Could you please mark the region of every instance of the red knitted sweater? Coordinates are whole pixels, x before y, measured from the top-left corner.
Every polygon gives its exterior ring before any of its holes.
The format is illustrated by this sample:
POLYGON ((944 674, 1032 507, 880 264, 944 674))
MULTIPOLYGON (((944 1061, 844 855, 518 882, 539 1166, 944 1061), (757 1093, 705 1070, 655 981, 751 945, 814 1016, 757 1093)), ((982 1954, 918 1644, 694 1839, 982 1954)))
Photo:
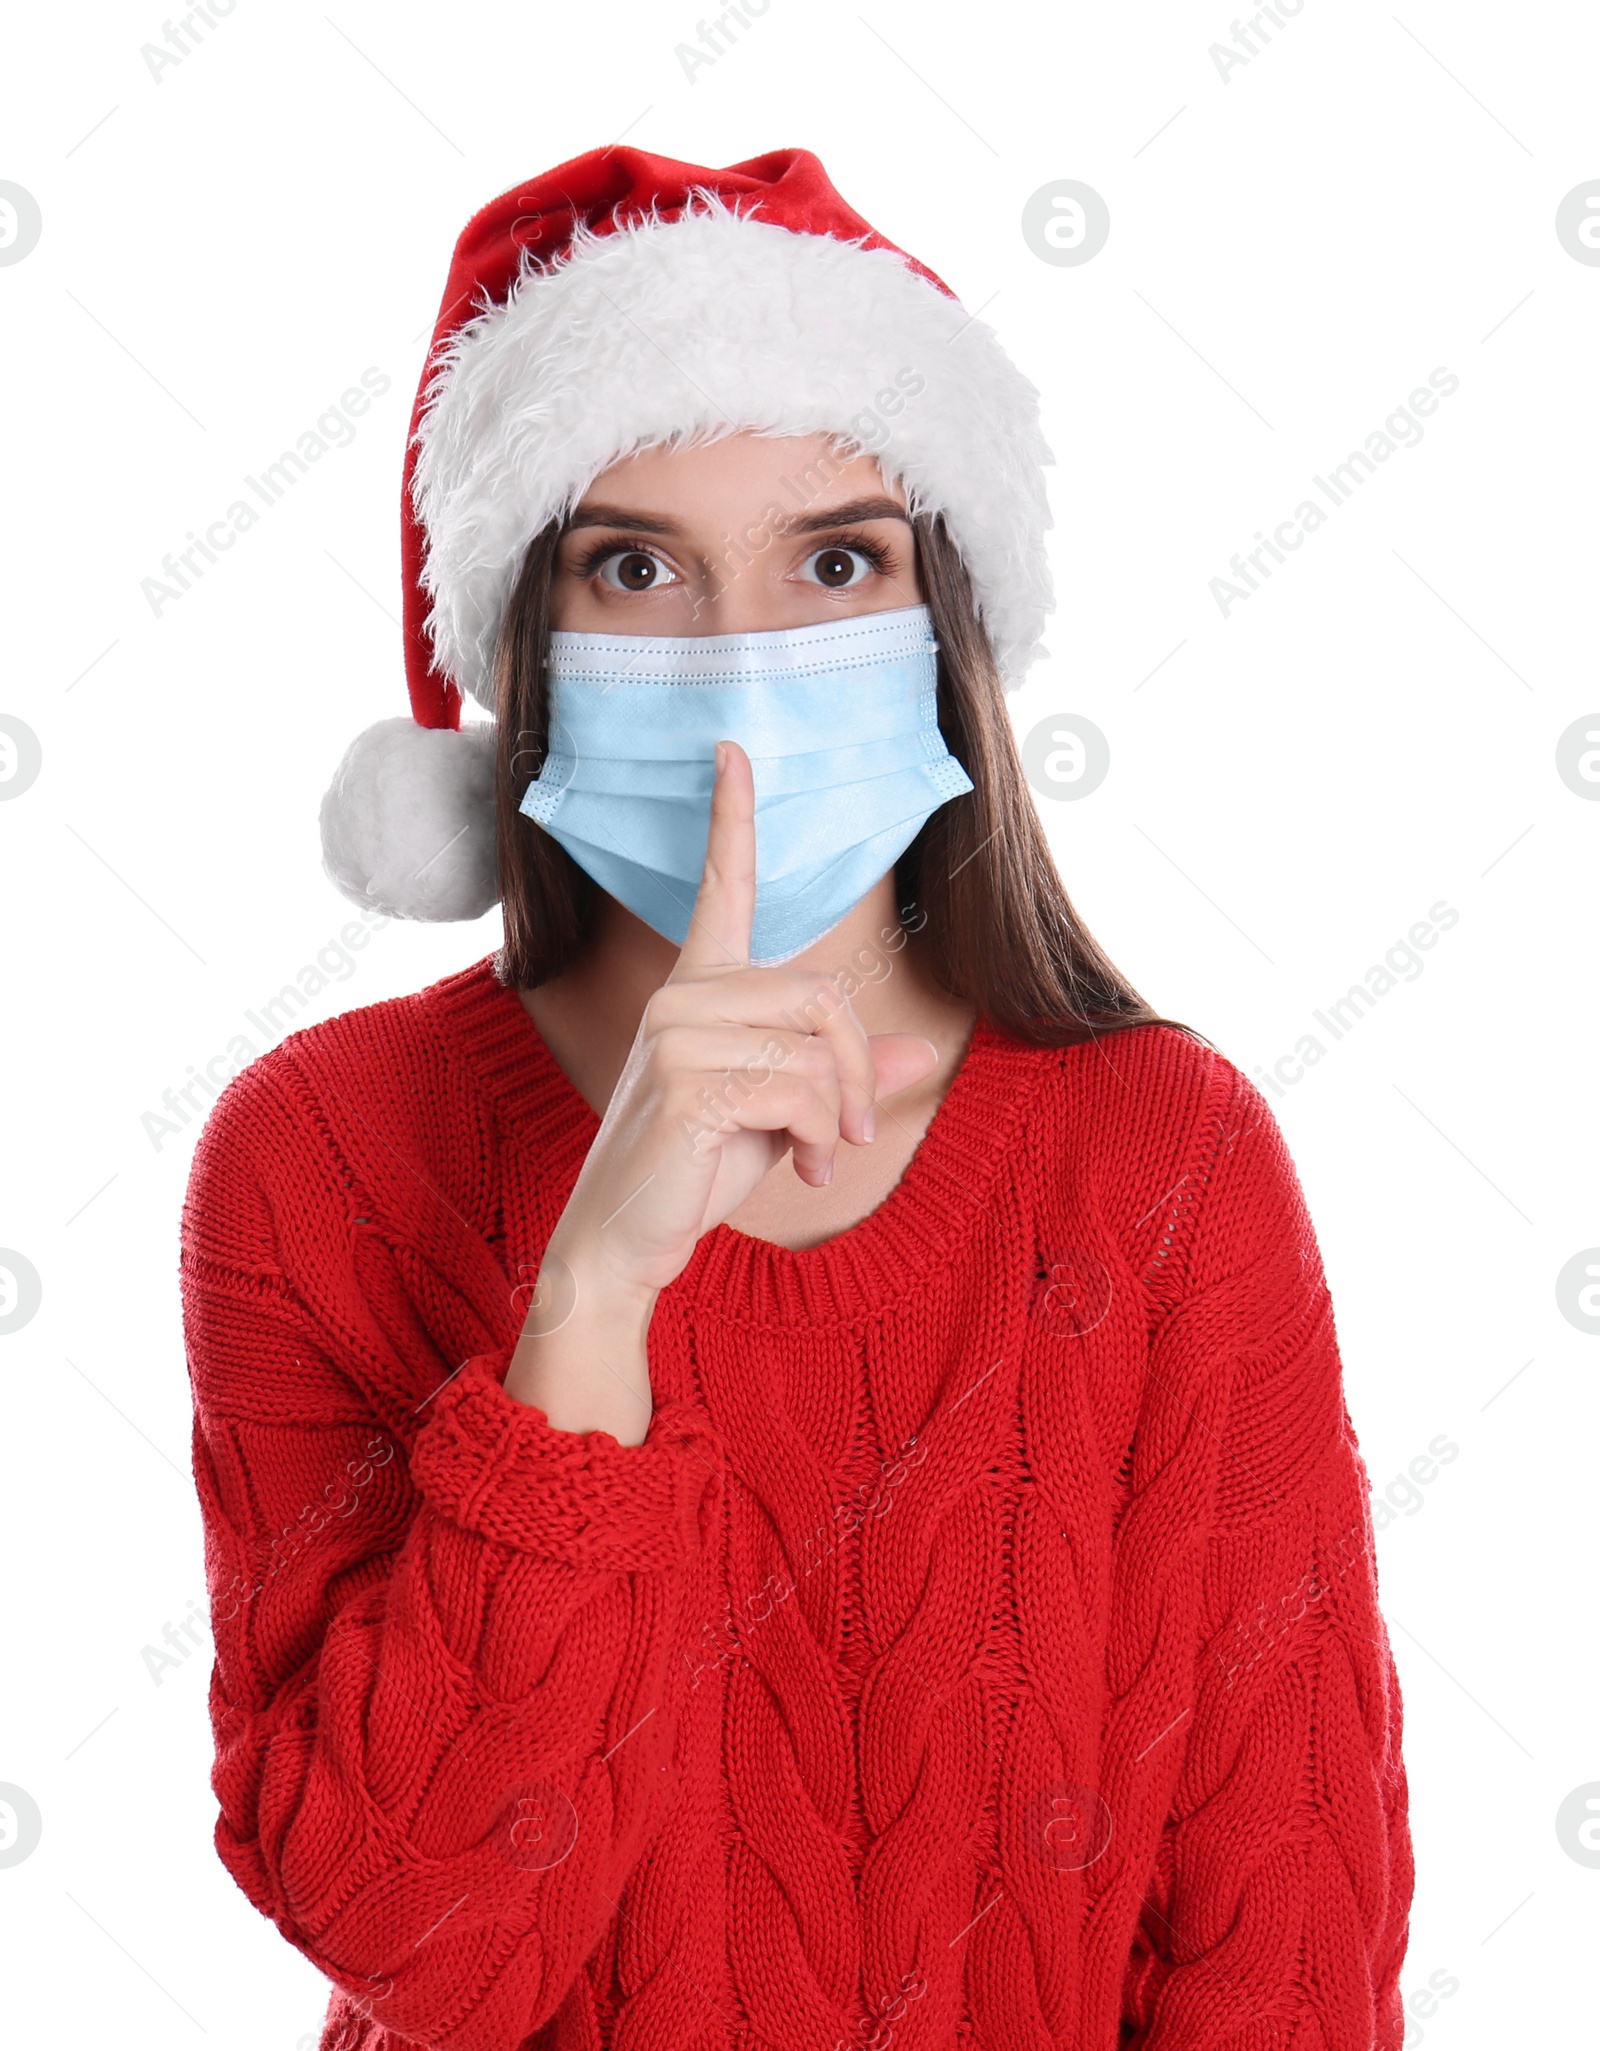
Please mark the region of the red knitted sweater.
POLYGON ((545 1244, 598 1126, 488 959, 427 989, 296 1033, 230 1083, 201 1136, 183 1219, 182 1285, 216 1655, 211 1684, 218 1853, 249 1899, 334 1982, 323 2051, 864 2051, 1373 2051, 1396 2051, 1412 1872, 1397 1679, 1377 1602, 1367 1478, 1344 1402, 1332 1307, 1297 1177, 1266 1101, 1234 1065, 1175 1028, 1142 1026, 1064 1051, 1030 1049, 983 1025, 901 1183, 866 1221, 801 1252, 716 1227, 658 1303, 647 1344, 657 1409, 643 1445, 561 1431, 501 1387, 545 1244))

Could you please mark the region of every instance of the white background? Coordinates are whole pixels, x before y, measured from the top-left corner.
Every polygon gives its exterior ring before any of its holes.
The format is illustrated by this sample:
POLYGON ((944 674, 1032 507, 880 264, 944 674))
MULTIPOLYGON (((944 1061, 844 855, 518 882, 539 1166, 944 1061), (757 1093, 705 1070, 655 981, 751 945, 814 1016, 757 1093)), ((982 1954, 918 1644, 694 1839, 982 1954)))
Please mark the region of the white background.
MULTIPOLYGON (((1440 1433, 1458 1449, 1380 1535, 1380 1590, 1402 1676, 1418 1865, 1407 1995, 1446 1972, 1460 1983, 1407 2041, 1467 2048, 1587 2042, 1599 1877, 1557 1843, 1557 1805, 1599 1773, 1591 1583, 1599 1345, 1557 1308, 1556 1274, 1599 1237, 1594 1170, 1595 848, 1600 812, 1556 775, 1557 738, 1600 707, 1593 643, 1596 269, 1557 242, 1557 203, 1599 170, 1600 17, 1583 7, 1312 0, 1225 83, 1207 45, 1230 41, 1228 6, 955 9, 781 1, 691 83, 674 51, 696 22, 668 6, 430 8, 334 0, 334 11, 242 0, 200 48, 153 80, 140 48, 163 33, 155 8, 28 8, 9 27, 0 169, 43 208, 39 247, 0 275, 6 342, 5 675, 0 704, 40 736, 42 775, 1 813, 10 994, 8 1158, 0 1233, 44 1278, 39 1315, 4 1342, 6 1688, 0 1774, 39 1803, 43 1840, 0 1878, 12 1957, 3 2004, 15 2043, 295 2050, 316 2040, 325 1984, 235 1889, 211 1849, 206 1643, 156 1682, 144 1651, 205 1598, 176 1277, 178 1213, 198 1119, 155 1145, 142 1120, 228 1043, 355 915, 320 871, 316 807, 348 739, 405 706, 399 635, 398 492, 406 415, 456 232, 482 202, 538 170, 613 139, 715 166, 796 143, 815 150, 848 200, 980 309, 1045 395, 1059 601, 1044 661, 1015 702, 1018 732, 1069 711, 1106 733, 1111 773, 1092 797, 1040 801, 1069 889, 1090 928, 1153 1004, 1197 1026, 1257 1079, 1439 899, 1460 913, 1420 965, 1274 1102, 1305 1184, 1333 1286, 1349 1399, 1378 1499, 1440 1433), (154 617, 140 585, 371 365, 393 379, 388 396, 193 589, 154 617), (1223 617, 1207 586, 1442 365, 1460 389, 1256 594, 1223 617), (1112 235, 1090 264, 1047 265, 1021 239, 1027 197, 1070 176, 1106 197, 1112 235)), ((418 988, 497 944, 495 915, 472 927, 386 927, 297 1023, 418 988)))

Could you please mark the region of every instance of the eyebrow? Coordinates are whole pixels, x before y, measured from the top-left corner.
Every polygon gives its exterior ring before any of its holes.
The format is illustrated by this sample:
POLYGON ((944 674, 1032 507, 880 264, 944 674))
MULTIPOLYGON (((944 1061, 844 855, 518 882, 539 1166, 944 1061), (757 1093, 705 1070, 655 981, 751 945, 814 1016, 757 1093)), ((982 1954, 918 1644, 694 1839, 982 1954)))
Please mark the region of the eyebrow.
MULTIPOLYGON (((858 498, 840 506, 785 521, 784 533, 805 534, 873 520, 895 519, 909 525, 909 516, 905 508, 884 495, 858 498)), ((597 503, 577 508, 566 521, 564 531, 590 527, 613 527, 663 535, 679 533, 681 524, 667 517, 613 504, 597 503)))

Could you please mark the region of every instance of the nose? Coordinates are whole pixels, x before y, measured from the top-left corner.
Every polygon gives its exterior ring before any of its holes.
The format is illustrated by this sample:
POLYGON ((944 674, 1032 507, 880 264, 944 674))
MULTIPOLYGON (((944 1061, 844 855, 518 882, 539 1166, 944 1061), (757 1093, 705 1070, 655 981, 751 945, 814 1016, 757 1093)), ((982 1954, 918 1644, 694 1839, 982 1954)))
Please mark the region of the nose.
POLYGON ((714 563, 701 584, 694 603, 692 633, 711 635, 739 634, 777 629, 793 623, 794 595, 757 572, 755 566, 741 574, 735 569, 724 573, 714 563))

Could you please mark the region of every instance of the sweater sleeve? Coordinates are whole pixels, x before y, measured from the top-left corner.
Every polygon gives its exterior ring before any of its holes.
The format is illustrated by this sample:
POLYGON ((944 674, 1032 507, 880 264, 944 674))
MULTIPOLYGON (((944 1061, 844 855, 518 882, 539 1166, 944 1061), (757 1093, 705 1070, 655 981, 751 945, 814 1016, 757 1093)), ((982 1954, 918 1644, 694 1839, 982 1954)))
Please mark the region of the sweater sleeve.
MULTIPOLYGON (((651 1839, 673 1782, 674 1662, 685 1589, 721 1485, 720 1441, 694 1405, 660 1405, 640 1446, 558 1429, 502 1387, 513 1346, 490 1344, 415 1391, 416 1338, 387 1303, 380 1318, 313 1313, 274 1225, 261 1137, 246 1142, 237 1084, 202 1136, 185 1208, 182 1265, 184 1328, 194 1407, 193 1460, 203 1520, 215 1651, 210 1693, 219 1856, 247 1896, 366 2016, 441 2051, 511 2051, 557 2010, 616 1913, 616 1896, 651 1839)), ((329 1211, 294 1242, 349 1246, 353 1221, 336 1171, 304 1199, 329 1211)), ((438 1289, 440 1279, 416 1260, 413 1287, 438 1289)))
POLYGON ((1129 1973, 1124 2042, 1155 2051, 1398 2051, 1405 2033, 1399 1986, 1413 1882, 1399 1685, 1378 1598, 1368 1478, 1344 1398, 1340 1354, 1321 1258, 1296 1172, 1268 1103, 1230 1063, 1205 1142, 1183 1293, 1156 1338, 1152 1369, 1183 1401, 1216 1456, 1213 1514, 1195 1568, 1200 1614, 1191 1725, 1129 1973))

